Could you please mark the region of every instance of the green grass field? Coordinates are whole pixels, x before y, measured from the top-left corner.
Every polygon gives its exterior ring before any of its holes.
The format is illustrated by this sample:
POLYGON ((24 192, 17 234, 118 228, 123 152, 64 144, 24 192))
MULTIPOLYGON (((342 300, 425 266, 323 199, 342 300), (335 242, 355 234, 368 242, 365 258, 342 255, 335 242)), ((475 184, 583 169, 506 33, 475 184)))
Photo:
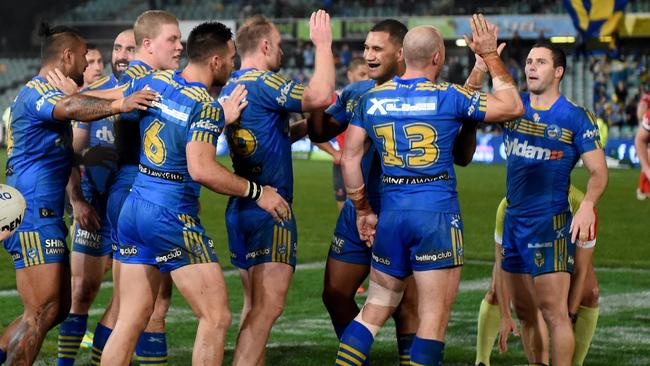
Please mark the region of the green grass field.
MULTIPOLYGON (((595 262, 601 286, 601 317, 590 353, 586 365, 650 365, 650 250, 647 220, 650 215, 650 201, 640 202, 633 197, 639 170, 611 170, 609 187, 599 207, 599 231, 595 262)), ((294 167, 296 187, 294 207, 299 229, 298 268, 290 291, 286 310, 273 329, 267 352, 267 365, 333 365, 337 343, 326 312, 320 300, 324 263, 337 214, 331 188, 331 166, 329 162, 295 161, 294 167)), ((504 192, 505 167, 472 165, 458 170, 458 188, 463 212, 466 262, 460 291, 452 314, 445 353, 445 365, 471 365, 474 360, 476 319, 481 299, 489 285, 493 254, 493 239, 494 211, 504 192)), ((226 271, 230 304, 234 317, 226 348, 226 364, 230 363, 239 318, 237 314, 241 306, 241 288, 238 277, 227 260, 226 234, 223 217, 226 199, 205 190, 202 196, 202 221, 215 241, 218 254, 226 271)), ((167 322, 170 365, 189 365, 196 323, 185 301, 175 292, 167 322)), ((0 272, 0 322, 2 329, 23 310, 15 291, 13 269, 10 258, 2 250, 0 272)), ((372 365, 395 365, 397 361, 393 324, 389 324, 378 334, 372 356, 372 365)), ((521 364, 526 360, 516 339, 506 355, 493 354, 493 365, 521 364)), ((37 364, 48 365, 56 363, 56 330, 47 337, 37 364)), ((110 296, 110 281, 103 287, 92 310, 89 325, 93 328, 110 296)), ((583 169, 575 169, 572 182, 583 190, 586 184, 587 174, 583 169)), ((78 364, 87 364, 90 358, 89 350, 81 349, 78 364)), ((3 150, 0 154, 0 163, 3 167, 5 155, 3 150)))

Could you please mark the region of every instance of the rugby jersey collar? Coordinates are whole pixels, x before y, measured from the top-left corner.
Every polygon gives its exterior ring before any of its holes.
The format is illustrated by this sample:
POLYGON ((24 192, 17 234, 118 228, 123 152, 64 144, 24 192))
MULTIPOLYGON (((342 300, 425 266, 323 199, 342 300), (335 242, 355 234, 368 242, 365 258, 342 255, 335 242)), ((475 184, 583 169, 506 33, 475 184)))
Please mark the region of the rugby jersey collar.
POLYGON ((405 84, 410 85, 418 83, 427 82, 429 82, 428 78, 422 77, 406 79, 402 79, 402 78, 398 76, 396 76, 391 80, 393 81, 400 84, 405 84))
POLYGON ((560 94, 560 96, 549 106, 543 107, 534 105, 532 101, 532 98, 529 94, 530 105, 531 109, 535 110, 536 111, 548 111, 552 109, 557 105, 560 105, 565 99, 564 95, 560 94))
MULTIPOLYGON (((130 67, 134 65, 139 65, 144 67, 148 70, 154 69, 151 66, 144 62, 140 60, 133 60, 129 62, 129 67, 130 67)), ((128 67, 127 68, 128 70, 128 67)))
POLYGON ((247 68, 245 69, 241 69, 233 72, 232 75, 233 78, 237 78, 242 75, 250 71, 255 70, 257 69, 255 68, 247 68))
POLYGON ((203 88, 207 90, 208 90, 208 87, 204 84, 200 82, 191 82, 184 78, 180 75, 183 70, 175 70, 174 73, 175 77, 181 80, 182 80, 183 84, 187 85, 188 86, 194 86, 203 88))

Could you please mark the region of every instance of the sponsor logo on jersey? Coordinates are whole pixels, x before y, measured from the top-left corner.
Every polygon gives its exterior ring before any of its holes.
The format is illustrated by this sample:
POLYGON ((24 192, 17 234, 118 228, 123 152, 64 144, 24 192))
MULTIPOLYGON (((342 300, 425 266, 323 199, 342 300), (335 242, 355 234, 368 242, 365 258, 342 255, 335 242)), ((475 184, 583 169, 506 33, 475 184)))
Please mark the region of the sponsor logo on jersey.
POLYGON ((551 248, 553 247, 553 243, 551 242, 547 242, 543 243, 528 243, 526 247, 536 249, 541 248, 551 248))
POLYGON ((391 265, 391 261, 388 258, 382 257, 379 256, 374 253, 372 253, 372 260, 376 262, 384 265, 389 266, 391 265))
POLYGON ((158 256, 155 257, 155 261, 158 263, 166 263, 171 260, 182 257, 182 252, 180 248, 176 248, 162 255, 158 256))
POLYGON ((48 255, 57 255, 64 254, 67 248, 66 244, 63 240, 59 239, 46 239, 45 242, 45 254, 48 255))
POLYGON ((16 261, 20 260, 22 257, 20 253, 18 252, 12 252, 10 253, 13 260, 16 261))
POLYGON ((562 160, 564 153, 562 150, 553 150, 536 146, 529 144, 527 140, 520 142, 518 137, 511 141, 507 136, 504 142, 507 157, 508 156, 517 156, 535 160, 562 160))
POLYGON ((330 249, 334 252, 338 254, 340 254, 342 250, 345 240, 334 235, 332 238, 331 243, 330 249))
POLYGON ((285 85, 280 91, 280 95, 276 99, 277 103, 281 106, 283 106, 286 104, 293 82, 290 82, 285 85))
POLYGON ((113 131, 106 126, 101 126, 101 128, 97 129, 95 133, 95 136, 98 140, 112 144, 114 144, 115 140, 115 137, 113 131))
POLYGON ((557 125, 553 124, 546 127, 545 132, 546 137, 553 140, 557 140, 562 137, 562 129, 557 125))
POLYGON ((134 245, 122 245, 124 246, 120 246, 119 252, 121 256, 126 257, 135 256, 138 254, 138 250, 136 246, 134 245))
POLYGON ((430 263, 435 262, 439 260, 443 260, 447 259, 452 258, 453 254, 451 250, 436 252, 429 253, 415 254, 415 258, 416 262, 423 263, 430 263))
POLYGON ((597 137, 599 137, 599 132, 598 128, 593 128, 595 129, 591 129, 584 132, 582 136, 585 139, 594 139, 597 137))
POLYGON ((271 251, 269 248, 263 248, 254 251, 248 252, 246 255, 246 260, 250 259, 254 259, 257 257, 266 256, 270 255, 271 251))
POLYGON ((192 123, 190 127, 190 129, 194 129, 196 128, 210 131, 219 134, 220 132, 219 127, 215 124, 208 120, 200 120, 202 121, 197 121, 192 123))
POLYGON ((398 98, 382 99, 372 98, 369 100, 372 104, 367 111, 367 114, 374 115, 387 115, 388 113, 397 114, 405 114, 414 115, 429 114, 437 110, 437 97, 413 97, 411 98, 398 98))

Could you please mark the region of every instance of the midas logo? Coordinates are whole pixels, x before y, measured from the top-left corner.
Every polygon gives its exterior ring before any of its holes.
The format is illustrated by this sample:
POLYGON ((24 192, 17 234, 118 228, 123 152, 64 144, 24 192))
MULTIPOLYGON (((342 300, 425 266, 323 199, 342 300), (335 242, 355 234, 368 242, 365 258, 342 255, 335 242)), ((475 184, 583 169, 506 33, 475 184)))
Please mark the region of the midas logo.
POLYGON ((512 155, 537 160, 561 160, 563 157, 563 151, 559 150, 551 150, 547 148, 538 147, 533 145, 529 145, 526 139, 522 144, 517 137, 511 142, 507 137, 504 141, 507 157, 512 155))
POLYGON ((208 120, 199 120, 201 121, 193 122, 191 125, 190 129, 198 128, 207 130, 216 133, 220 133, 219 127, 215 124, 208 120))

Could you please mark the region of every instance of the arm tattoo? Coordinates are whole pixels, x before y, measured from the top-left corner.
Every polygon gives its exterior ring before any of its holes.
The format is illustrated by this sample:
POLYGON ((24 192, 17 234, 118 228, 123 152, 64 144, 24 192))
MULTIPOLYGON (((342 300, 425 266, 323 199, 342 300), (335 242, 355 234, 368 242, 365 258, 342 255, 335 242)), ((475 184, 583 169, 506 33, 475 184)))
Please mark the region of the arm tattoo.
POLYGON ((112 101, 110 100, 87 96, 79 93, 68 97, 65 99, 69 98, 66 102, 67 106, 68 116, 71 119, 83 121, 93 121, 115 114, 111 107, 112 101))

